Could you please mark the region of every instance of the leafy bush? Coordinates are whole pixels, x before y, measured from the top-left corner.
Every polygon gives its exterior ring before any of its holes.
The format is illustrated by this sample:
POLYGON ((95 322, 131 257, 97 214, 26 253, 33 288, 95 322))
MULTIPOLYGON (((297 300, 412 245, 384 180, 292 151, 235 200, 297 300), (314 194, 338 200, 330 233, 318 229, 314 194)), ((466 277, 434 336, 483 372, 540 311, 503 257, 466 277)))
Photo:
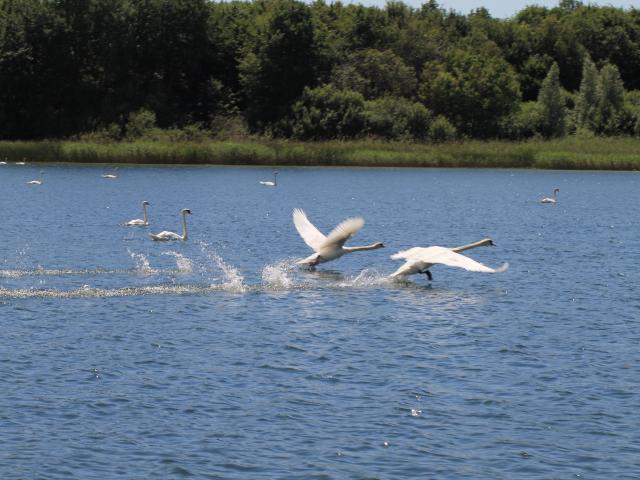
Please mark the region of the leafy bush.
POLYGON ((409 139, 424 140, 427 136, 432 117, 432 113, 420 103, 410 101, 404 98, 390 97, 385 97, 381 99, 365 102, 365 118, 367 131, 373 135, 388 139, 401 140, 409 139))
POLYGON ((291 129, 293 136, 302 139, 336 139, 351 138, 361 135, 365 124, 364 115, 364 99, 360 93, 348 90, 339 90, 329 84, 315 89, 305 88, 301 97, 293 106, 293 113, 291 121, 291 129))
POLYGON ((437 143, 454 140, 457 136, 457 130, 446 117, 439 115, 432 122, 429 128, 428 135, 430 140, 437 143))

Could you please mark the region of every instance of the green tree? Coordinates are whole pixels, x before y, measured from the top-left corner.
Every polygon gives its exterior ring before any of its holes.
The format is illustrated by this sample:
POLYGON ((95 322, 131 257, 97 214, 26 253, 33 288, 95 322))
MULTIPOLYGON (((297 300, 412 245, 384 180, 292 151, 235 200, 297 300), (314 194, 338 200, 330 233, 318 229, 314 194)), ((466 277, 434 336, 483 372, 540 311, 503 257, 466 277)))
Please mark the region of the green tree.
POLYGON ((264 131, 271 128, 288 114, 293 103, 300 95, 305 87, 314 86, 314 60, 317 53, 312 20, 309 7, 303 3, 293 0, 281 0, 269 5, 263 25, 258 33, 256 43, 245 56, 240 65, 240 78, 245 100, 247 118, 250 128, 254 131, 264 131))
POLYGON ((427 136, 432 117, 431 112, 420 103, 397 97, 385 97, 380 99, 372 100, 365 103, 365 110, 366 128, 369 133, 383 138, 399 140, 408 139, 424 140, 427 136))
POLYGON ((365 123, 364 114, 364 99, 360 93, 347 90, 339 90, 329 84, 315 89, 305 88, 301 97, 294 105, 292 109, 291 130, 294 136, 301 139, 339 139, 356 137, 362 134, 365 123))
POLYGON ((575 115, 577 126, 593 130, 595 126, 595 116, 598 105, 598 86, 599 76, 597 68, 589 56, 585 56, 582 73, 582 78, 575 108, 575 115))
POLYGON ((538 96, 538 100, 540 115, 540 129, 543 136, 548 137, 557 137, 564 136, 566 131, 566 111, 559 77, 560 73, 556 62, 551 67, 546 77, 543 82, 538 96))
POLYGON ((419 96, 426 106, 436 114, 445 115, 450 119, 461 133, 475 137, 486 138, 496 136, 499 132, 501 119, 517 109, 520 98, 519 87, 515 72, 503 59, 497 56, 462 50, 457 50, 446 63, 432 62, 424 65, 419 90, 419 96))
POLYGON ((596 115, 595 115, 598 133, 613 134, 618 133, 620 115, 624 105, 624 85, 621 78, 618 69, 615 65, 607 64, 601 69, 597 88, 597 95, 598 99, 596 115))

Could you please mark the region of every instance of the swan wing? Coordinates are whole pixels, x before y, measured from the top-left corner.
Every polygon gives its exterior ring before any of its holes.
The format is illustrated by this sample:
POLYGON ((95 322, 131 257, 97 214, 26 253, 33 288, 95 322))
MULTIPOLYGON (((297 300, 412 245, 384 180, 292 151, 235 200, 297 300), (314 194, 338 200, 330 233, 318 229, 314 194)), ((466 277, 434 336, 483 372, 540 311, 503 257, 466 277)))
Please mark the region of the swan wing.
POLYGON ((412 257, 413 261, 421 261, 432 264, 441 264, 464 269, 468 271, 490 273, 496 273, 504 271, 508 268, 508 263, 503 264, 502 266, 496 269, 489 267, 466 256, 455 252, 450 249, 443 247, 429 247, 427 252, 422 252, 412 257))
POLYGON ((424 251, 428 251, 430 247, 426 248, 422 247, 414 247, 407 250, 397 252, 396 254, 391 255, 390 259, 398 260, 402 259, 409 260, 413 258, 414 256, 421 255, 424 251))
POLYGON ((365 223, 364 219, 358 217, 356 218, 349 218, 343 221, 332 230, 322 245, 323 248, 332 247, 340 248, 344 245, 346 241, 354 235, 363 227, 365 223))
POLYGON ((298 232, 307 245, 311 248, 316 251, 320 249, 327 239, 308 219, 304 211, 297 208, 293 210, 293 222, 298 232))

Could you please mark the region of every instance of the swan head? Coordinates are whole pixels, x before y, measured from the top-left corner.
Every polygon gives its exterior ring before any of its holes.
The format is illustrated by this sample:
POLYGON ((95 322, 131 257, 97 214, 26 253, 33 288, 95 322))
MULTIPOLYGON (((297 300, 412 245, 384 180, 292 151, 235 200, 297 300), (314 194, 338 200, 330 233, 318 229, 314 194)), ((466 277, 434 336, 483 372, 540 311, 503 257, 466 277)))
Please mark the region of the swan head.
POLYGON ((187 214, 191 215, 192 213, 190 209, 182 209, 180 213, 184 215, 187 214))
POLYGON ((143 201, 143 205, 147 205, 147 206, 151 204, 147 201, 143 201))
POLYGON ((478 243, 483 246, 496 246, 492 239, 488 238, 482 240, 478 243))
POLYGON ((559 188, 555 188, 554 191, 554 193, 557 193, 561 190, 559 188))
POLYGON ((375 249, 383 248, 385 247, 384 243, 381 242, 377 242, 372 245, 372 248, 375 249))

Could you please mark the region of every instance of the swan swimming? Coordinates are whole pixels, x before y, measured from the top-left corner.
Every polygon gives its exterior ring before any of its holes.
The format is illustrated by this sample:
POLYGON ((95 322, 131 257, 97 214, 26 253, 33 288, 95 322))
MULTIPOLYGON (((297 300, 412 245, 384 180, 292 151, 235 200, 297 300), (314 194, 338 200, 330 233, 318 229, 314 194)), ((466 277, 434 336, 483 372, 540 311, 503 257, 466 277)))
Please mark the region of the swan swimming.
POLYGON ((277 176, 279 172, 278 171, 274 171, 273 173, 274 179, 273 181, 260 181, 259 183, 264 186, 275 187, 277 186, 277 176))
POLYGON ((430 281, 433 277, 429 269, 436 264, 441 264, 449 266, 462 268, 469 271, 491 273, 497 273, 505 271, 509 265, 507 261, 497 269, 488 267, 466 256, 460 254, 459 252, 482 246, 495 246, 492 240, 487 238, 474 243, 454 248, 448 248, 439 246, 423 247, 416 247, 396 253, 389 258, 396 260, 403 259, 407 262, 390 275, 390 278, 398 277, 402 277, 414 274, 426 274, 430 281))
POLYGON ((188 213, 189 215, 192 213, 190 209, 183 209, 179 212, 182 216, 183 228, 183 235, 178 235, 177 233, 170 231, 163 231, 157 234, 150 234, 151 239, 155 241, 170 241, 177 240, 186 241, 188 237, 187 229, 186 216, 188 213))
POLYGON ((362 218, 348 218, 335 227, 328 236, 323 235, 308 219, 303 210, 297 208, 293 210, 293 222, 298 232, 307 245, 316 252, 310 256, 295 263, 304 264, 314 267, 320 263, 327 262, 338 258, 347 253, 383 248, 384 244, 380 242, 366 246, 344 247, 345 242, 361 229, 365 223, 362 218))
POLYGON ((44 181, 43 178, 44 171, 40 171, 40 178, 35 180, 28 181, 27 184, 30 185, 42 185, 44 181))
POLYGON ((101 177, 107 179, 114 179, 118 178, 118 175, 116 174, 118 167, 115 167, 113 171, 113 173, 106 174, 102 174, 101 177))
POLYGON ((545 203, 556 204, 557 202, 557 195, 560 190, 558 189, 560 188, 555 188, 553 192, 553 197, 546 197, 541 199, 540 202, 541 203, 545 203))
POLYGON ((149 225, 147 212, 147 207, 151 204, 147 201, 143 201, 142 206, 143 204, 143 219, 134 219, 129 221, 124 225, 129 226, 147 226, 149 225))

